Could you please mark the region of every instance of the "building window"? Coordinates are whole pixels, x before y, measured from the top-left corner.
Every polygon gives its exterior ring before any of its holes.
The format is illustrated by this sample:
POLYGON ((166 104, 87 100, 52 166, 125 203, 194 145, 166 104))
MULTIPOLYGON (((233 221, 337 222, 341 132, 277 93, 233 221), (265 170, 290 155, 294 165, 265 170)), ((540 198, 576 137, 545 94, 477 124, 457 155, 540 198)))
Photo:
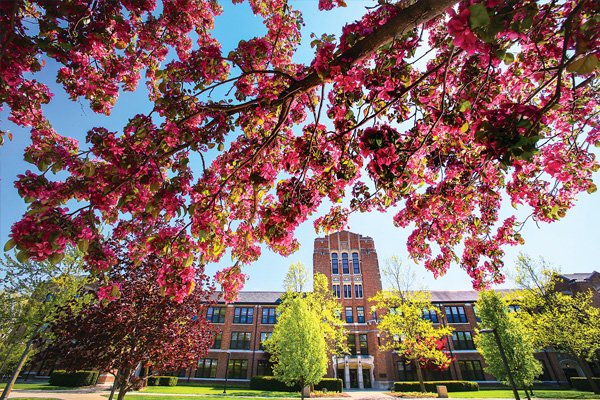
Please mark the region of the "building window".
POLYGON ((233 323, 238 324, 251 324, 253 321, 253 316, 254 308, 252 307, 236 307, 234 311, 234 314, 233 323))
POLYGON ((364 307, 360 306, 358 306, 357 309, 357 322, 359 323, 363 323, 365 322, 364 307))
POLYGON ((195 377, 198 378, 216 378, 217 366, 218 359, 212 359, 206 358, 198 361, 197 370, 196 368, 195 377))
POLYGON ((332 270, 332 274, 334 275, 338 275, 339 273, 339 272, 338 253, 331 253, 332 270))
POLYGON ((357 351, 355 334, 348 334, 347 337, 347 343, 350 355, 357 355, 357 351))
POLYGON ((468 331, 463 332, 461 331, 455 331, 452 335, 452 339, 455 350, 474 350, 475 348, 474 341, 473 343, 472 333, 468 331))
POLYGON ((341 298, 341 296, 340 285, 332 285, 333 296, 337 298, 341 298))
POLYGON ((207 310, 207 316, 206 318, 208 322, 215 323, 223 323, 225 322, 225 318, 226 308, 224 307, 209 307, 207 310))
POLYGON ((398 361, 397 364, 399 379, 401 381, 415 381, 416 379, 415 373, 413 370, 412 365, 408 364, 406 364, 402 361, 398 361))
POLYGON ((260 350, 264 350, 263 343, 265 341, 272 336, 272 332, 261 332, 260 335, 260 343, 259 348, 260 350))
POLYGON ((242 359, 230 359, 228 366, 228 378, 235 379, 247 379, 248 360, 242 359))
POLYGON ((521 309, 520 305, 510 305, 508 306, 509 312, 517 312, 521 310, 521 309))
POLYGON ((273 376, 273 364, 271 363, 267 360, 258 360, 257 363, 257 376, 273 376))
POLYGON ((345 310, 345 321, 348 323, 353 323, 353 312, 352 307, 346 307, 345 310))
POLYGON ((267 307, 262 309, 262 314, 261 323, 264 324, 275 324, 276 322, 276 309, 271 307, 267 307))
POLYGON ((424 308, 423 311, 422 316, 424 320, 430 321, 433 323, 439 323, 437 314, 435 310, 430 310, 426 308, 424 308))
POLYGON ((230 349, 250 350, 250 344, 251 332, 232 332, 231 336, 230 349))
POLYGON ((349 263, 348 254, 346 253, 342 253, 342 266, 343 274, 349 274, 349 263))
POLYGON ((360 274, 360 267, 358 253, 352 253, 353 271, 354 274, 360 274))
POLYGON ((465 310, 463 306, 445 306, 445 313, 449 324, 450 323, 468 323, 467 318, 465 314, 465 310))
POLYGON ((216 334, 215 337, 213 344, 211 348, 214 349, 221 349, 222 337, 222 332, 220 332, 216 334))
POLYGON ((344 285, 344 298, 351 298, 352 296, 352 286, 350 285, 344 285))
POLYGON ((356 284, 354 285, 355 291, 355 298, 363 298, 363 289, 362 284, 356 284))
POLYGON ((360 354, 365 355, 369 354, 368 351, 368 343, 367 334, 359 334, 360 354))
POLYGON ((464 380, 479 381, 484 381, 485 379, 482 369, 480 361, 476 360, 468 360, 464 361, 458 361, 459 367, 461 371, 462 376, 464 380))

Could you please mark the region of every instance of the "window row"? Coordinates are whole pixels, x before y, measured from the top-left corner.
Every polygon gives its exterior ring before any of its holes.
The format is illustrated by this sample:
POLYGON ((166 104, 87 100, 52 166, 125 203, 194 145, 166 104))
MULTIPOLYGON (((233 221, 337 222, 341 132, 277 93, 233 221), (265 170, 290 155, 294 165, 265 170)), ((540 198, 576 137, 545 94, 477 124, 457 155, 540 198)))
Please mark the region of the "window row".
MULTIPOLYGON (((355 285, 347 284, 343 285, 344 298, 352 298, 353 291, 351 286, 354 286, 354 298, 363 298, 363 288, 362 284, 353 284, 355 285)), ((332 292, 334 297, 341 298, 341 287, 339 284, 333 284, 332 287, 332 292)))
POLYGON ((368 346, 368 339, 367 334, 347 334, 347 343, 349 351, 349 355, 369 355, 368 346), (358 340, 358 348, 357 345, 357 338, 358 340))
MULTIPOLYGON (((444 310, 447 322, 450 323, 466 323, 468 322, 464 306, 445 306, 444 310)), ((434 323, 440 323, 439 318, 437 314, 434 310, 430 310, 425 308, 422 315, 424 320, 428 320, 434 323)))
MULTIPOLYGON (((251 350, 251 332, 232 332, 231 336, 229 349, 240 350, 251 350)), ((222 349, 222 333, 220 332, 215 335, 213 344, 211 349, 222 349)), ((260 332, 260 340, 259 349, 264 351, 263 344, 264 341, 271 337, 272 332, 260 332)))
POLYGON ((365 314, 364 307, 362 306, 357 306, 356 309, 356 316, 353 311, 353 307, 345 307, 345 311, 343 317, 346 323, 354 323, 356 318, 356 323, 364 323, 365 321, 365 314))
MULTIPOLYGON (((217 378, 218 359, 205 358, 199 360, 197 366, 194 376, 197 378, 217 378)), ((230 359, 227 366, 227 377, 231 379, 246 379, 248 372, 248 359, 230 359)), ((264 376, 273 374, 272 369, 272 364, 267 360, 258 360, 257 365, 257 375, 264 376)))
MULTIPOLYGON (((331 269, 333 275, 339 275, 340 271, 340 262, 338 253, 331 253, 331 269)), ((348 253, 341 253, 341 258, 342 274, 350 274, 349 257, 348 253)), ((359 255, 355 251, 352 255, 352 265, 354 274, 361 274, 360 268, 359 255)))
MULTIPOLYGON (((238 324, 252 324, 254 320, 254 307, 235 307, 233 319, 233 323, 238 324)), ((208 322, 217 323, 225 323, 226 307, 208 307, 206 318, 208 322)), ((262 324, 276 324, 276 308, 272 307, 262 308, 261 321, 262 324)))

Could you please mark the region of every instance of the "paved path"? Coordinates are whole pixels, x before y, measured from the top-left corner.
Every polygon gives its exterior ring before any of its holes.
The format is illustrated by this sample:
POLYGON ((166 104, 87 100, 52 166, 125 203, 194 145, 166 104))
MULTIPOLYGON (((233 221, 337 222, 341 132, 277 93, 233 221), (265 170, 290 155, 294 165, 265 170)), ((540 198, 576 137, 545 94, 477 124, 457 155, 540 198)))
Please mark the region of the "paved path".
POLYGON ((360 400, 365 399, 365 400, 378 399, 392 399, 396 398, 387 394, 390 391, 367 390, 356 391, 354 390, 350 390, 343 392, 349 395, 351 399, 356 399, 360 400))
POLYGON ((102 394, 107 394, 110 392, 103 389, 101 391, 86 389, 80 390, 49 391, 31 390, 13 390, 9 396, 9 399, 28 398, 48 398, 64 400, 107 400, 107 398, 102 396, 102 394))

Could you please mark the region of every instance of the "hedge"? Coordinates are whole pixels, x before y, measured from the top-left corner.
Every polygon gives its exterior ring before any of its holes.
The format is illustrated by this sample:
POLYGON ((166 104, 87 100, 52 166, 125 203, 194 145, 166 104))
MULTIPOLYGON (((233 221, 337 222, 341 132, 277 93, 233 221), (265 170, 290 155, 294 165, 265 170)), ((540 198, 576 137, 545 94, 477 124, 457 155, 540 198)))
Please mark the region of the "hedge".
MULTIPOLYGON (((574 388, 578 390, 585 391, 592 391, 591 386, 587 378, 583 377, 571 377, 570 380, 574 388)), ((593 380, 600 388, 600 377, 594 377, 593 380)))
POLYGON ((322 391, 326 388, 328 392, 340 392, 340 394, 343 390, 343 384, 341 379, 331 378, 323 378, 319 383, 314 386, 315 391, 316 390, 322 391))
POLYGON ((87 386, 95 385, 98 378, 99 372, 97 371, 75 371, 55 370, 50 374, 49 384, 55 386, 68 386, 70 387, 87 386))
POLYGON ((152 376, 147 378, 147 385, 150 386, 176 386, 178 382, 178 377, 174 376, 152 376))
MULTIPOLYGON (((283 392, 294 392, 302 390, 299 385, 288 386, 288 385, 278 380, 273 376, 256 376, 251 378, 250 383, 250 388, 256 390, 278 391, 283 392)), ((342 379, 324 378, 319 383, 314 386, 314 390, 320 390, 327 389, 327 391, 338 392, 342 392, 342 379)))
MULTIPOLYGON (((478 391, 479 387, 478 383, 469 381, 424 381, 427 392, 436 392, 436 385, 444 385, 449 392, 468 391, 478 391)), ((401 382, 394 382, 394 391, 399 392, 416 392, 420 391, 420 385, 418 381, 406 381, 401 382)))

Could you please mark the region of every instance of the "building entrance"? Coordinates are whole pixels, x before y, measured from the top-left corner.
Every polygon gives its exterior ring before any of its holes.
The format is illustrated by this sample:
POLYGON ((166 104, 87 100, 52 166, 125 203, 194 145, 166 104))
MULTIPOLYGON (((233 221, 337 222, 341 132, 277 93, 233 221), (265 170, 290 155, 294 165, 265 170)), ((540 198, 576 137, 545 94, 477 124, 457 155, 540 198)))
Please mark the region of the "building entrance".
POLYGON ((372 387, 370 370, 368 369, 363 369, 362 371, 364 388, 370 388, 372 387))
POLYGON ((350 387, 353 388, 359 388, 358 379, 357 369, 351 369, 349 370, 350 376, 350 387))

